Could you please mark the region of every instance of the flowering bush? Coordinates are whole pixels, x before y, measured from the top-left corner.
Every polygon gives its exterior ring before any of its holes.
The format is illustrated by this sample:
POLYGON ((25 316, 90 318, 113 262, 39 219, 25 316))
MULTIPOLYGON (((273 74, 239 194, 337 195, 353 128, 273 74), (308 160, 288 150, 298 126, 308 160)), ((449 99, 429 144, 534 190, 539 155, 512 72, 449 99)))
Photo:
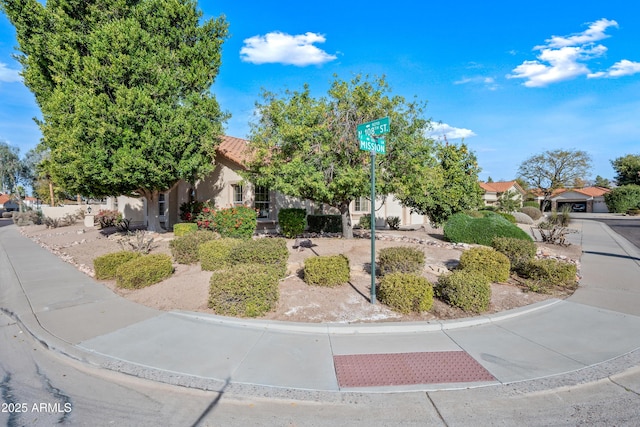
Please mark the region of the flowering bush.
POLYGON ((123 221, 123 217, 122 213, 117 210, 100 210, 95 216, 95 221, 99 224, 100 228, 104 228, 118 225, 123 221))
POLYGON ((185 202, 181 204, 180 209, 180 219, 185 222, 196 222, 198 216, 202 211, 206 207, 210 209, 214 207, 210 202, 193 201, 191 202, 185 202))
POLYGON ((215 231, 215 216, 216 210, 212 207, 207 206, 203 206, 201 210, 195 217, 195 221, 197 224, 199 229, 204 229, 208 230, 215 231))
POLYGON ((216 210, 214 213, 214 225, 215 229, 222 237, 249 238, 254 234, 257 224, 257 214, 256 210, 243 206, 234 207, 216 210))

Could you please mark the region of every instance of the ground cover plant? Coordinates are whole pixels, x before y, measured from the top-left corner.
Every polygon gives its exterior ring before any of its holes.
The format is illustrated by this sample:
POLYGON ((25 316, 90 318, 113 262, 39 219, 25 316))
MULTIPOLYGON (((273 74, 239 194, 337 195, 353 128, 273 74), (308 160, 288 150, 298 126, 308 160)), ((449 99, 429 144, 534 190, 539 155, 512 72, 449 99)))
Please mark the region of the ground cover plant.
POLYGON ((480 218, 473 218, 466 214, 462 213, 458 213, 451 216, 444 226, 444 237, 449 241, 459 243, 472 243, 490 246, 492 241, 496 237, 508 237, 517 238, 525 240, 533 240, 528 234, 518 227, 499 215, 490 215, 480 218))

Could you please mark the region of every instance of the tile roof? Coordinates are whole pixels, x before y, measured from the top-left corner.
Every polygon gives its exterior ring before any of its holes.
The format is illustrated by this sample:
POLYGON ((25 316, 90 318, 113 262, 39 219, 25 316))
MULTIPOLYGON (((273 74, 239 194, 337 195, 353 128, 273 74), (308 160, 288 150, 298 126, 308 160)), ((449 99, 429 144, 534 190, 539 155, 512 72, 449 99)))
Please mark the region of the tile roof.
POLYGON ((12 201, 12 199, 9 195, 5 194, 0 194, 0 205, 3 205, 8 202, 12 201))
POLYGON ((244 167, 249 158, 248 147, 248 141, 243 139, 224 135, 221 138, 221 142, 217 149, 217 152, 224 157, 244 167))
POLYGON ((602 187, 595 187, 591 186, 593 187, 589 187, 570 189, 559 189, 558 193, 571 191, 586 195, 592 197, 597 197, 602 196, 612 190, 602 187))
POLYGON ((516 186, 516 188, 520 188, 516 181, 508 181, 504 182, 490 182, 492 183, 480 182, 479 184, 481 188, 488 192, 492 192, 501 193, 505 192, 510 189, 514 186, 516 186))

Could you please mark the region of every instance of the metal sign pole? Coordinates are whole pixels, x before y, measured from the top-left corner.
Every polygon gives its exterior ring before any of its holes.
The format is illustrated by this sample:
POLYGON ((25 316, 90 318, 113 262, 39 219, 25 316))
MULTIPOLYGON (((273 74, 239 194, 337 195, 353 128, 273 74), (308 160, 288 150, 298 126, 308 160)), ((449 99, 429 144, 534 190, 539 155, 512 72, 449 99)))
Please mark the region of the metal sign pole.
POLYGON ((375 286, 376 280, 376 263, 375 240, 375 167, 376 151, 374 147, 371 151, 371 215, 370 219, 371 231, 371 303, 376 304, 376 290, 375 286))

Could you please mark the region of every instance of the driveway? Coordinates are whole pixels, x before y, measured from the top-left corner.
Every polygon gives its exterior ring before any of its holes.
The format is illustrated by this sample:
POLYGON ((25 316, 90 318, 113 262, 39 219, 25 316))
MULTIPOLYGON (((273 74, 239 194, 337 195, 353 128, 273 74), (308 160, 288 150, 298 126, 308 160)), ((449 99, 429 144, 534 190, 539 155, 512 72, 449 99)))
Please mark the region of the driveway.
POLYGON ((619 214, 582 214, 572 213, 571 215, 578 219, 587 219, 594 220, 605 223, 607 225, 615 232, 625 238, 640 249, 640 217, 636 216, 622 216, 619 214))

